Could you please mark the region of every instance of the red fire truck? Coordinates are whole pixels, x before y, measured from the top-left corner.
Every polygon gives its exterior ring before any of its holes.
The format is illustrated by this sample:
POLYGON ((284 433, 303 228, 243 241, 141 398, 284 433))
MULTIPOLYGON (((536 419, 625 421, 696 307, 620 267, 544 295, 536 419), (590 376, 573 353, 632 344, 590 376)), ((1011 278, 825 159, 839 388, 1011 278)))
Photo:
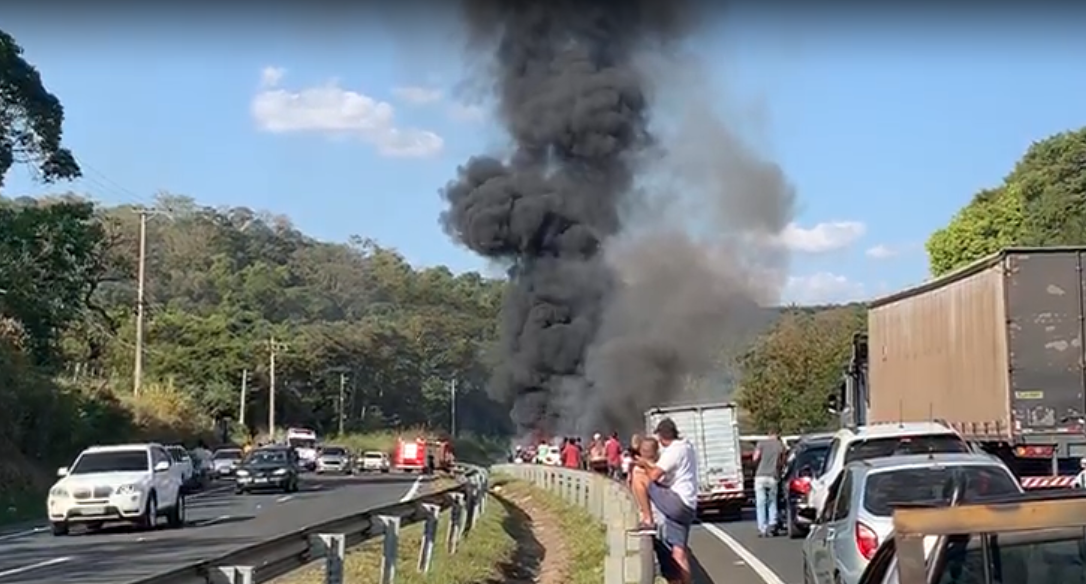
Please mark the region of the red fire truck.
POLYGON ((402 472, 417 472, 437 470, 448 471, 452 470, 455 460, 450 440, 427 441, 424 437, 419 437, 414 440, 398 439, 393 455, 393 468, 402 472))

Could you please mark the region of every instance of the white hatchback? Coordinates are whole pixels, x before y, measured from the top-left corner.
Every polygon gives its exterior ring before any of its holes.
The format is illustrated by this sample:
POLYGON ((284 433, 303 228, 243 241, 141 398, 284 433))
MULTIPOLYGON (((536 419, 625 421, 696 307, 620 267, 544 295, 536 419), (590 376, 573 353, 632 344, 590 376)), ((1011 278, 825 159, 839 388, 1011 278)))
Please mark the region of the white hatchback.
POLYGON ((111 446, 95 446, 83 451, 71 466, 58 469, 59 480, 50 489, 47 500, 48 515, 54 535, 67 535, 71 524, 82 523, 95 530, 108 522, 132 522, 143 528, 152 529, 157 525, 158 518, 165 516, 170 527, 182 527, 185 522, 185 503, 180 475, 172 470, 173 463, 165 448, 157 444, 135 444, 111 446))
POLYGON ((841 429, 835 433, 820 474, 812 480, 807 502, 816 517, 821 514, 830 488, 846 465, 853 462, 902 454, 953 453, 969 453, 973 450, 960 434, 948 427, 936 422, 875 423, 853 429, 841 429))

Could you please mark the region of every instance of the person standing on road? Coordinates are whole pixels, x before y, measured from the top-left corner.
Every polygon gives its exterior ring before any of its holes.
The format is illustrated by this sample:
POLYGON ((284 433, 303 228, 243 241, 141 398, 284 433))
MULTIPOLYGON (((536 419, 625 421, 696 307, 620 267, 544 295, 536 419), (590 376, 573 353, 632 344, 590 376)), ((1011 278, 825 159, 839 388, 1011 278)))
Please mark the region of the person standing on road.
POLYGON ((757 465, 755 473, 755 494, 756 520, 759 537, 768 537, 778 524, 778 505, 779 473, 784 451, 784 446, 775 430, 772 430, 768 437, 759 442, 752 457, 757 465))
POLYGON ((581 469, 581 452, 572 438, 566 438, 561 454, 564 467, 572 469, 581 469))
POLYGON ((641 515, 641 524, 636 531, 642 534, 657 533, 656 548, 662 574, 672 584, 691 584, 692 578, 689 556, 687 549, 690 530, 696 518, 698 483, 697 457, 692 445, 681 437, 675 424, 670 418, 663 418, 656 427, 656 438, 663 447, 658 460, 654 462, 644 457, 639 457, 634 464, 647 472, 632 474, 631 487, 641 515), (654 520, 654 508, 659 514, 659 521, 654 520))
POLYGON ((612 432, 605 444, 605 453, 607 461, 608 470, 608 474, 610 478, 617 480, 621 480, 622 448, 617 432, 612 432))

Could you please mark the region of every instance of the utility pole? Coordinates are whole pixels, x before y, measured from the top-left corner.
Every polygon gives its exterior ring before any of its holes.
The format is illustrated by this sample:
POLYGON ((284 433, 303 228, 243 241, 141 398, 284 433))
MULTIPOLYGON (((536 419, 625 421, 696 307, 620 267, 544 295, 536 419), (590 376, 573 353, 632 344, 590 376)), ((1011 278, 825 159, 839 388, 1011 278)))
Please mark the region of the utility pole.
POLYGON ((273 441, 275 436, 276 388, 276 360, 278 351, 285 349, 287 345, 277 342, 273 335, 269 340, 269 400, 268 423, 268 429, 270 437, 273 441))
POLYGON ((239 406, 239 421, 242 426, 246 426, 246 415, 247 393, 248 373, 248 369, 243 369, 239 406))
POLYGON ((137 301, 137 311, 133 382, 134 395, 138 396, 141 392, 143 369, 143 351, 145 303, 146 247, 146 233, 147 221, 150 216, 164 215, 170 217, 165 211, 141 207, 135 211, 139 216, 139 227, 137 301))
POLYGON ((451 437, 455 439, 457 430, 457 381, 455 378, 450 381, 450 399, 451 437))
POLYGON ((345 397, 346 375, 342 373, 340 375, 339 387, 338 426, 338 435, 342 437, 344 433, 345 411, 345 397))
POLYGON ((139 396, 141 389, 143 369, 143 338, 145 283, 146 241, 146 226, 148 214, 146 209, 140 208, 139 212, 139 235, 137 301, 137 311, 134 368, 134 395, 139 396))

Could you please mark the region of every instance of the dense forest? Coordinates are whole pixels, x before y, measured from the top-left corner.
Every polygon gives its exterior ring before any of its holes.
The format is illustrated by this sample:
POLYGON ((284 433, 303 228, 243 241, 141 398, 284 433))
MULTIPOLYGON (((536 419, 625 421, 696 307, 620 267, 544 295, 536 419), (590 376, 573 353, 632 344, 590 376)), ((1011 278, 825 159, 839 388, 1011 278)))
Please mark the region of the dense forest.
POLYGON ((347 433, 417 425, 446 430, 451 427, 451 385, 455 380, 459 431, 489 434, 507 431, 506 410, 485 396, 486 350, 494 331, 502 286, 473 273, 456 276, 443 267, 414 270, 394 251, 360 238, 343 245, 319 242, 300 233, 285 218, 262 215, 246 209, 203 209, 186 197, 162 196, 150 210, 146 226, 144 361, 140 395, 134 395, 135 317, 140 214, 132 207, 101 207, 69 195, 42 199, 0 199, 0 310, 0 437, 6 452, 17 451, 29 460, 60 461, 88 442, 144 436, 166 439, 189 438, 223 424, 257 433, 267 428, 270 349, 275 339, 277 425, 306 424, 326 433, 336 433, 341 420, 347 433), (242 376, 246 374, 245 420, 240 419, 242 376))

